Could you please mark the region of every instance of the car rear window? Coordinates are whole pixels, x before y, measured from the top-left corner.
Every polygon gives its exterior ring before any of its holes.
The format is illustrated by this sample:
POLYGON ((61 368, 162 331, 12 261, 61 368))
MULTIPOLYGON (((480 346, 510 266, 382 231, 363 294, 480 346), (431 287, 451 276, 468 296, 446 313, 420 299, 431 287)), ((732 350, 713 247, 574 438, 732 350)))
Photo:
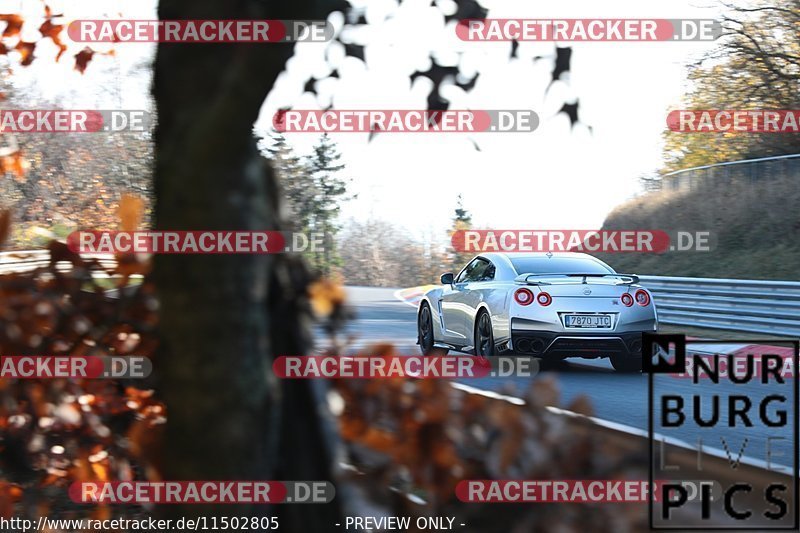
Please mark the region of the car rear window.
POLYGON ((554 257, 549 258, 543 257, 541 258, 511 258, 510 260, 517 274, 569 274, 573 273, 582 274, 603 274, 614 273, 614 270, 602 263, 596 260, 584 258, 554 257))

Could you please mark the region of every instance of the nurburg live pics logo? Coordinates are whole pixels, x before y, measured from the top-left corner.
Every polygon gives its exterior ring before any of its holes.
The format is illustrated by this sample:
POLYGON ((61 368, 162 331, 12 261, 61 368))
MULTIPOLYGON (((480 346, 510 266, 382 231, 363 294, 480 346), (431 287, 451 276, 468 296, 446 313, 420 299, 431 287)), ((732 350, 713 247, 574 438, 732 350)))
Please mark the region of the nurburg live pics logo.
POLYGON ((686 340, 685 335, 644 334, 643 339, 643 371, 648 373, 650 479, 667 479, 659 488, 660 494, 649 494, 649 527, 654 530, 798 530, 798 473, 798 359, 800 355, 800 342, 785 340, 730 340, 724 341, 686 340), (702 487, 698 498, 690 498, 680 481, 685 479, 701 479, 722 486, 722 494, 713 495, 708 487, 702 487), (660 376, 688 373, 692 381, 655 379, 660 376), (794 370, 789 377, 785 370, 791 356, 794 370), (750 346, 745 349, 730 349, 740 343, 750 346), (658 384, 659 394, 655 394, 654 383, 658 384), (692 343, 700 346, 687 350, 692 343))

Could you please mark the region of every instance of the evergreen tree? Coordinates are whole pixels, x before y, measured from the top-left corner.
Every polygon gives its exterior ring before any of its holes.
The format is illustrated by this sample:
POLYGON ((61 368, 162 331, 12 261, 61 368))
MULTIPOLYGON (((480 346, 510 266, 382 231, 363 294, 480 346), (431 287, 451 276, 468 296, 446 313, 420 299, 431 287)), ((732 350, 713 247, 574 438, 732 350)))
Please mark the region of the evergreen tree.
POLYGON ((268 157, 272 162, 285 198, 288 215, 284 218, 292 224, 294 231, 309 232, 313 229, 314 214, 316 209, 316 198, 318 194, 315 183, 305 161, 295 153, 282 134, 278 133, 272 137, 272 145, 267 148, 268 157))
POLYGON ((341 228, 336 222, 340 209, 341 202, 354 198, 347 195, 347 180, 339 177, 339 173, 346 167, 340 162, 341 154, 335 144, 328 135, 324 134, 314 148, 312 154, 306 158, 306 166, 314 187, 312 222, 313 231, 324 233, 326 237, 323 252, 317 251, 314 255, 314 265, 325 277, 331 273, 332 268, 339 265, 338 257, 334 248, 334 237, 341 228))
MULTIPOLYGON (((463 198, 460 193, 457 197, 456 206, 454 210, 454 216, 452 223, 450 234, 451 238, 455 231, 471 229, 472 225, 472 216, 464 206, 463 202, 463 198)), ((452 271, 457 274, 460 269, 464 267, 467 261, 472 258, 472 254, 460 252, 453 250, 449 261, 452 271)))
POLYGON ((460 193, 457 197, 457 202, 455 210, 455 216, 453 220, 454 228, 455 230, 463 229, 467 229, 471 228, 471 216, 468 211, 464 208, 462 195, 460 193))

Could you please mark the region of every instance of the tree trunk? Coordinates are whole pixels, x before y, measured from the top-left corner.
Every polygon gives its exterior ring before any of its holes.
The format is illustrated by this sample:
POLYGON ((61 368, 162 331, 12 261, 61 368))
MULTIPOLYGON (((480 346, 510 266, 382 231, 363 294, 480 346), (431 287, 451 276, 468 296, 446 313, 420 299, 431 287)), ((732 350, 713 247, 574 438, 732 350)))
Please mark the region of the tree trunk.
MULTIPOLYGON (((328 458, 318 453, 319 441, 296 442, 288 449, 281 426, 313 439, 319 434, 308 388, 278 382, 270 369, 276 345, 300 353, 309 349, 303 298, 308 279, 303 268, 292 267, 288 257, 244 255, 162 255, 155 258, 154 277, 159 292, 162 347, 155 366, 169 414, 162 463, 165 480, 264 480, 294 474, 293 465, 305 461, 303 473, 318 479, 330 478, 328 458)), ((154 184, 156 230, 263 230, 279 228, 277 188, 271 170, 258 151, 251 130, 264 99, 292 51, 289 44, 159 44, 152 87, 158 114, 154 184)), ((312 0, 272 1, 246 0, 161 0, 159 8, 160 19, 325 19, 327 11, 312 0)), ((209 506, 165 506, 165 512, 174 516, 266 514, 277 509, 209 506)), ((293 523, 281 523, 281 531, 311 531, 300 513, 293 513, 293 523)), ((325 521, 336 515, 334 506, 323 506, 332 511, 325 521)))

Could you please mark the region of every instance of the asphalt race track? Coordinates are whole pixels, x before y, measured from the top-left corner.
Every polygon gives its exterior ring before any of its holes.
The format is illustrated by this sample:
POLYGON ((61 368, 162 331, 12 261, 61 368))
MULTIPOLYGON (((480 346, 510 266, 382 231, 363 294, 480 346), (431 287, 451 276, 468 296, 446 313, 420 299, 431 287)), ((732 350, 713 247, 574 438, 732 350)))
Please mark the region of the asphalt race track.
MULTIPOLYGON (((539 375, 553 376, 557 379, 561 392, 561 407, 566 406, 582 393, 590 398, 597 418, 645 431, 648 427, 648 380, 645 374, 619 374, 614 371, 607 359, 571 359, 566 362, 548 366, 539 375)), ((348 299, 357 317, 349 325, 346 332, 355 336, 355 343, 347 352, 367 353, 363 349, 376 342, 390 342, 396 346, 398 353, 416 355, 420 353, 416 341, 416 309, 412 302, 402 301, 395 295, 397 289, 355 287, 348 287, 348 299)), ((779 430, 767 428, 758 421, 758 408, 760 399, 769 393, 764 386, 724 384, 722 380, 713 390, 725 387, 726 392, 750 396, 753 406, 751 412, 756 424, 751 428, 727 428, 719 426, 702 430, 692 423, 691 427, 670 429, 666 435, 696 447, 698 438, 702 438, 704 447, 711 448, 725 456, 723 437, 732 461, 737 461, 745 435, 748 439, 742 458, 748 462, 763 463, 765 459, 767 437, 783 437, 771 442, 773 465, 791 463, 792 444, 791 425, 779 430)), ((666 391, 683 396, 688 406, 692 405, 692 395, 699 394, 703 403, 702 414, 708 416, 712 391, 701 383, 696 385, 691 380, 660 376, 655 378, 655 387, 659 394, 666 391)), ((538 377, 521 377, 501 378, 464 379, 464 384, 481 389, 514 396, 530 387, 530 382, 538 377)), ((791 406, 773 405, 768 408, 771 417, 778 408, 786 408, 791 416, 793 412, 791 406)), ((725 402, 721 402, 721 421, 726 420, 728 410, 725 402)), ((691 417, 691 411, 687 409, 687 417, 691 417)))

